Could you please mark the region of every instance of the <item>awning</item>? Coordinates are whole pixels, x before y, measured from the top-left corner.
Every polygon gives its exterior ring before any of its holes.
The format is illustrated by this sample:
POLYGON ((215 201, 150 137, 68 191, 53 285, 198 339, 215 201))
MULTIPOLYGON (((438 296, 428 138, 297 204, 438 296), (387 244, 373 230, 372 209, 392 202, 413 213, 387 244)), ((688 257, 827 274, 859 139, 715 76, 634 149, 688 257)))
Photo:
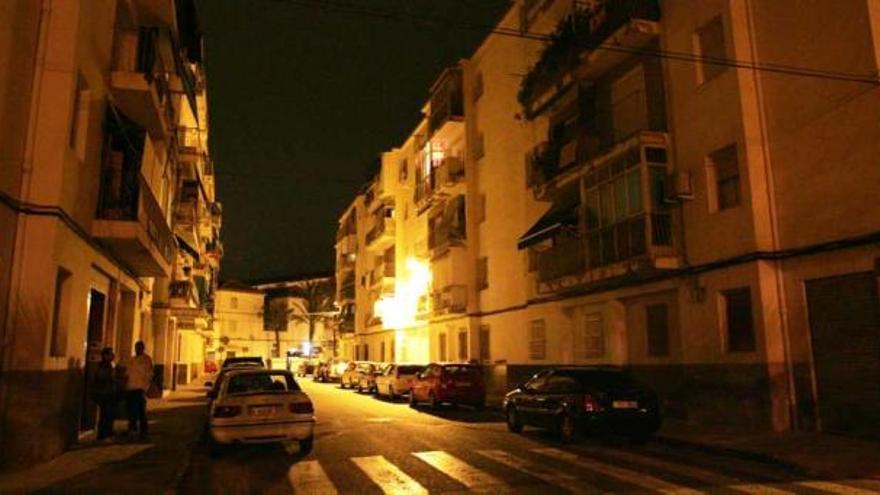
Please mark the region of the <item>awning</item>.
POLYGON ((524 249, 541 241, 551 237, 560 229, 566 227, 576 226, 578 222, 578 208, 580 204, 580 197, 578 188, 576 184, 560 191, 549 210, 524 234, 519 239, 517 245, 520 250, 524 249))

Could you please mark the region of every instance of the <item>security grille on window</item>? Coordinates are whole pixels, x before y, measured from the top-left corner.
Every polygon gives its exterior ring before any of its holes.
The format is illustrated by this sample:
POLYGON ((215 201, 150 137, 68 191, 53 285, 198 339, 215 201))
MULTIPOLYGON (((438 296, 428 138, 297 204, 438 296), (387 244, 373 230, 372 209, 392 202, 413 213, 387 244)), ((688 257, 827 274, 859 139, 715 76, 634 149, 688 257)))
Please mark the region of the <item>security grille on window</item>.
POLYGON ((479 330, 480 360, 484 362, 490 361, 491 357, 490 346, 490 327, 487 325, 481 325, 479 330))
POLYGON ((468 360, 468 335, 465 329, 461 329, 458 334, 458 356, 459 360, 464 361, 468 360))
POLYGON ((754 331, 750 288, 746 287, 722 292, 723 311, 723 322, 726 328, 727 352, 754 352, 756 348, 756 341, 754 331))
POLYGON ((646 306, 647 349, 648 356, 665 356, 669 354, 669 336, 668 313, 668 306, 665 304, 655 304, 646 306))
POLYGON ((577 359, 586 359, 604 356, 604 333, 603 322, 601 313, 587 312, 585 311, 581 316, 575 330, 574 352, 577 359))
POLYGON ((723 23, 721 17, 717 16, 697 30, 695 34, 695 48, 697 56, 704 62, 697 64, 697 75, 698 83, 702 84, 711 80, 723 73, 726 69, 726 65, 712 62, 723 61, 727 58, 723 23))
POLYGON ((546 359, 546 336, 545 319, 539 319, 531 321, 529 332, 529 358, 533 360, 541 360, 546 359))
POLYGON ((738 162, 738 157, 736 145, 732 144, 714 152, 709 156, 709 160, 711 169, 711 174, 714 178, 714 182, 715 210, 720 211, 740 205, 740 178, 738 162))

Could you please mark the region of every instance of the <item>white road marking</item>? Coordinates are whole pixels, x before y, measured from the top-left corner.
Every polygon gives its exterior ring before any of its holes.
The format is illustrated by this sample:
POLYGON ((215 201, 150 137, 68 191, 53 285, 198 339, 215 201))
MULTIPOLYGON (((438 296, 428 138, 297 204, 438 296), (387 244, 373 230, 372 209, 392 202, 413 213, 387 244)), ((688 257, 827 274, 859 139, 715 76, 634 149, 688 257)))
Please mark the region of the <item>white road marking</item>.
POLYGON ((384 493, 391 495, 418 494, 427 494, 428 492, 422 485, 407 475, 383 456, 354 457, 350 459, 377 485, 382 489, 384 493))
POLYGON ((443 451, 414 452, 413 455, 475 492, 482 492, 501 493, 505 491, 507 485, 502 481, 443 451))
POLYGON ((601 474, 616 478, 641 487, 667 494, 682 495, 695 495, 703 492, 689 488, 648 475, 627 469, 614 466, 580 456, 554 448, 531 449, 532 452, 558 459, 601 474))
MULTIPOLYGON (((734 490, 756 495, 784 495, 792 492, 775 488, 764 484, 743 483, 739 479, 700 467, 676 463, 629 452, 614 450, 602 450, 601 455, 661 469, 679 475, 684 476, 714 486, 729 488, 734 490)), ((600 454, 594 451, 594 455, 600 454)))
POLYGON ((590 485, 577 477, 563 471, 543 466, 539 466, 535 464, 501 450, 479 450, 477 453, 514 469, 518 470, 545 482, 565 489, 570 492, 575 494, 584 493, 598 493, 603 491, 596 487, 590 485))
POLYGON ((880 492, 826 481, 803 481, 794 483, 795 485, 832 493, 840 495, 875 495, 880 492))
POLYGON ((302 461, 295 464, 291 467, 288 473, 288 479, 296 494, 333 495, 337 493, 337 491, 318 461, 302 461))

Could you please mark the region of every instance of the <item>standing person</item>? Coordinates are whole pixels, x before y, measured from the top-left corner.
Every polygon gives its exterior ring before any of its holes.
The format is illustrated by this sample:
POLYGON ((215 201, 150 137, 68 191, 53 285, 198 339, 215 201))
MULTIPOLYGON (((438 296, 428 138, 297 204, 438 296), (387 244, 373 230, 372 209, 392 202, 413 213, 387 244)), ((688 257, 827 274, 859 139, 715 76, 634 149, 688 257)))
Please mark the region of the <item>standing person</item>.
POLYGON ((93 380, 93 399, 99 407, 99 416, 97 434, 97 441, 112 439, 118 393, 118 383, 113 363, 114 353, 110 347, 104 347, 101 352, 101 360, 95 372, 93 380))
POLYGON ((125 397, 129 422, 129 434, 133 435, 137 432, 141 438, 146 438, 148 431, 148 423, 146 413, 146 393, 152 383, 153 373, 153 365, 151 357, 145 353, 145 344, 139 340, 135 345, 135 355, 128 362, 126 366, 125 397))

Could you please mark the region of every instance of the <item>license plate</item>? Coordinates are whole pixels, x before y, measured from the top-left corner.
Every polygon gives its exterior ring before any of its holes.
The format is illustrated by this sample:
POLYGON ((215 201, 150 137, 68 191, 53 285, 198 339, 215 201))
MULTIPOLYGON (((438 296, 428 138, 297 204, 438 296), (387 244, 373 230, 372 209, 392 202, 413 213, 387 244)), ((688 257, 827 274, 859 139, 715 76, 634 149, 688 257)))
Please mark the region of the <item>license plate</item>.
POLYGON ((255 406, 250 408, 250 414, 253 416, 268 416, 273 414, 275 410, 275 406, 255 406))
POLYGON ((461 387, 467 387, 471 386, 471 383, 470 382, 462 381, 457 381, 453 383, 456 384, 454 385, 461 387))
POLYGON ((638 403, 639 402, 635 401, 616 400, 612 402, 612 407, 615 409, 638 409, 638 403))

